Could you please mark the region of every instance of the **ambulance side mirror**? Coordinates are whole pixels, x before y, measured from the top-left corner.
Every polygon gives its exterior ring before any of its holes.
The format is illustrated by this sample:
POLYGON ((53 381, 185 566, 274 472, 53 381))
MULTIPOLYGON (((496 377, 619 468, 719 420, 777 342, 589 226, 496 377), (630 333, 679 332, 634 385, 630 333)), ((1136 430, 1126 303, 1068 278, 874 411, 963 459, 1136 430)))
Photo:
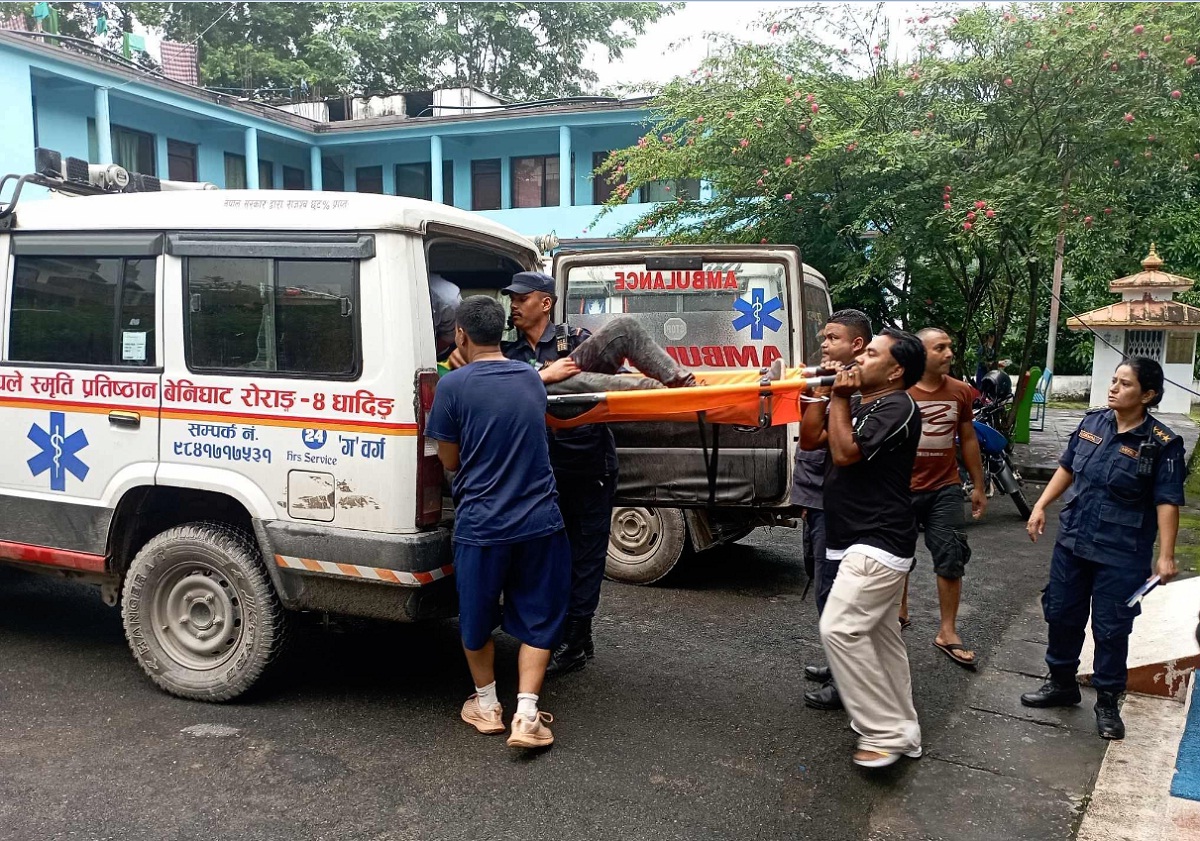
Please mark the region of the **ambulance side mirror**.
POLYGON ((192 313, 199 313, 202 311, 201 298, 201 293, 192 293, 189 297, 189 311, 192 313))
POLYGON ((350 317, 353 313, 354 309, 352 300, 348 297, 340 297, 340 311, 341 317, 346 318, 350 317))

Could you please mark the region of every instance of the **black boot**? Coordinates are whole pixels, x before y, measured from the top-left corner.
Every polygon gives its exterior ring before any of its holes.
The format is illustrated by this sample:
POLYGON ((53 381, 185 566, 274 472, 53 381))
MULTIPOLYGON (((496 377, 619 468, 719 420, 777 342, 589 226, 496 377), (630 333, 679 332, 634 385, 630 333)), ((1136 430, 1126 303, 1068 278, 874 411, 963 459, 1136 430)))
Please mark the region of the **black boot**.
POLYGON ((1109 740, 1119 740, 1125 738, 1125 725, 1120 715, 1119 704, 1121 693, 1097 691, 1097 702, 1094 707, 1098 733, 1101 738, 1109 740))
POLYGON ((592 618, 588 617, 580 620, 579 635, 580 646, 581 646, 587 659, 592 659, 595 655, 594 643, 592 636, 592 618))
POLYGON ((1081 699, 1080 689, 1073 676, 1061 675, 1056 676, 1052 674, 1039 690, 1033 692, 1022 694, 1020 698, 1021 704, 1028 707, 1041 708, 1068 706, 1080 703, 1081 699))
POLYGON ((832 678, 831 668, 827 665, 806 665, 804 668, 804 677, 808 680, 820 683, 824 683, 829 682, 832 678))
POLYGON ((806 706, 821 710, 837 710, 843 707, 839 692, 832 678, 816 690, 809 691, 804 693, 804 702, 806 706))
POLYGON ((590 620, 583 620, 568 618, 562 641, 552 654, 546 673, 547 677, 564 674, 586 665, 587 656, 581 640, 581 631, 586 624, 590 640, 590 620))

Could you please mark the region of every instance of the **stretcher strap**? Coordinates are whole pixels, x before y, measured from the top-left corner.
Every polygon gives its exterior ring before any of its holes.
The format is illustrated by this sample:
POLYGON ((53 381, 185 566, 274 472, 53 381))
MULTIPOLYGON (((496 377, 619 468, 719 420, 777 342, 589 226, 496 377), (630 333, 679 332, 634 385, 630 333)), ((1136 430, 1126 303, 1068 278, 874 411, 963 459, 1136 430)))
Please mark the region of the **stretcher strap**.
POLYGON ((708 485, 708 507, 714 507, 716 503, 717 477, 719 464, 719 449, 720 425, 716 424, 712 425, 713 433, 713 444, 711 458, 709 451, 706 432, 706 413, 702 411, 697 413, 697 418, 708 485))

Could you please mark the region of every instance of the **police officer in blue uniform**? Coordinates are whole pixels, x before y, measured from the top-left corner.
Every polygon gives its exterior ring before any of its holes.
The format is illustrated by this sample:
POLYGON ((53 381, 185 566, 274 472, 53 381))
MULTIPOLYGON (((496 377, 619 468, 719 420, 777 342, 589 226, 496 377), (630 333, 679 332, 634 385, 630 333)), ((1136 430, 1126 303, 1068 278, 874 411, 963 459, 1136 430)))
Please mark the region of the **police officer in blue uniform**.
MULTIPOLYGON (((594 654, 591 621, 599 605, 618 470, 615 442, 607 425, 597 424, 550 432, 550 459, 558 489, 560 506, 572 552, 572 586, 565 630, 561 644, 554 650, 547 675, 560 674, 583 666, 594 654)), ((544 383, 549 386, 575 376, 580 369, 568 355, 592 335, 587 330, 554 324, 550 318, 556 293, 554 279, 542 273, 526 272, 514 275, 512 283, 502 291, 511 297, 511 323, 521 334, 517 340, 501 344, 506 357, 536 365, 544 383)))
POLYGON ((1045 531, 1045 508, 1065 492, 1070 492, 1062 511, 1042 608, 1050 630, 1046 658, 1050 675, 1040 690, 1021 695, 1021 703, 1034 708, 1079 704, 1082 695, 1075 679, 1090 609, 1095 647, 1093 685, 1098 695, 1095 706, 1098 734, 1105 739, 1123 739, 1125 731, 1118 704, 1126 686, 1128 639, 1141 606, 1126 603, 1151 574, 1151 558, 1157 533, 1161 543, 1153 571, 1167 583, 1177 572, 1174 554, 1185 472, 1183 440, 1146 411, 1160 403, 1165 379, 1160 365, 1151 359, 1133 356, 1116 369, 1108 395, 1108 408, 1090 410, 1072 435, 1055 474, 1034 507, 1026 528, 1033 541, 1045 531))

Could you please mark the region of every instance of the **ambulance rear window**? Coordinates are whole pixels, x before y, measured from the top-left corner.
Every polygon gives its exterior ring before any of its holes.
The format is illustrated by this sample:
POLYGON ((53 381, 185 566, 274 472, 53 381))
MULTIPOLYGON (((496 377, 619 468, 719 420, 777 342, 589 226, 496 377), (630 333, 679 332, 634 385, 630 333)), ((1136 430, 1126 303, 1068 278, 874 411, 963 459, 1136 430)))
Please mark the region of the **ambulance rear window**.
POLYGON ((155 304, 156 262, 151 256, 139 258, 17 255, 11 306, 11 324, 8 360, 16 362, 53 363, 63 365, 136 366, 155 366, 155 304))
POLYGON ((785 265, 771 262, 705 262, 694 269, 649 270, 644 263, 572 266, 568 271, 565 307, 569 324, 593 330, 619 315, 632 315, 677 361, 688 367, 712 368, 769 366, 776 358, 791 362, 791 330, 785 265))

